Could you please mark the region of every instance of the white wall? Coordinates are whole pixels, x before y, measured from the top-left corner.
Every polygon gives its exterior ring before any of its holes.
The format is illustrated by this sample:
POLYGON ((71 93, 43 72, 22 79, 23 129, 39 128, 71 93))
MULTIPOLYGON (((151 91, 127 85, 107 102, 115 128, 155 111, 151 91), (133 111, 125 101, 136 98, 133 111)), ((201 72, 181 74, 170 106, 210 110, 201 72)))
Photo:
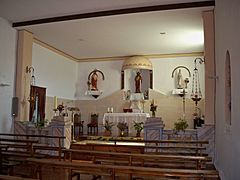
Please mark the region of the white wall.
POLYGON ((215 28, 216 40, 215 44, 216 46, 215 50, 216 54, 216 73, 218 77, 216 84, 216 155, 215 164, 217 168, 220 172, 222 180, 235 180, 240 179, 240 173, 239 169, 240 159, 240 140, 239 142, 240 133, 239 128, 240 130, 240 113, 239 109, 240 105, 240 85, 239 81, 240 73, 239 69, 240 65, 240 55, 239 46, 240 38, 239 34, 240 30, 240 26, 239 22, 240 16, 240 0, 233 0, 229 1, 223 0, 216 0, 215 17, 215 28), (224 81, 225 64, 226 52, 228 50, 229 50, 231 61, 232 99, 232 125, 228 126, 225 119, 224 108, 225 100, 224 81))
POLYGON ((11 27, 11 24, 4 19, 0 17, 0 71, 0 84, 2 83, 11 85, 9 86, 0 86, 0 132, 10 132, 11 130, 12 123, 11 112, 11 104, 12 98, 14 95, 15 72, 16 56, 16 44, 17 34, 16 30, 11 27))
MULTIPOLYGON (((89 96, 85 96, 85 92, 87 89, 87 79, 90 72, 96 68, 102 71, 105 75, 105 79, 103 82, 100 78, 99 83, 98 89, 103 90, 103 94, 99 98, 105 97, 121 89, 121 71, 123 60, 117 61, 93 62, 79 63, 78 67, 78 71, 77 90, 76 98, 80 100, 86 100, 95 99, 89 96)), ((173 89, 175 89, 175 79, 171 77, 173 69, 181 65, 187 67, 190 71, 192 75, 194 67, 194 61, 196 57, 178 57, 176 58, 168 58, 150 59, 153 65, 153 89, 159 91, 164 94, 171 95, 173 89)), ((203 98, 205 93, 204 78, 204 65, 199 65, 199 62, 197 66, 198 67, 200 76, 201 87, 203 98)), ((190 81, 188 85, 189 94, 186 96, 189 97, 191 92, 192 86, 192 77, 189 78, 190 81)), ((189 76, 187 70, 182 69, 182 74, 184 79, 189 76)), ((134 89, 135 86, 131 88, 134 89)), ((134 84, 134 81, 131 83, 134 84)))
POLYGON ((33 42, 32 64, 35 70, 36 84, 38 86, 47 87, 47 96, 56 96, 61 98, 70 99, 74 99, 75 92, 77 79, 77 62, 75 62, 50 50, 39 45, 33 42))

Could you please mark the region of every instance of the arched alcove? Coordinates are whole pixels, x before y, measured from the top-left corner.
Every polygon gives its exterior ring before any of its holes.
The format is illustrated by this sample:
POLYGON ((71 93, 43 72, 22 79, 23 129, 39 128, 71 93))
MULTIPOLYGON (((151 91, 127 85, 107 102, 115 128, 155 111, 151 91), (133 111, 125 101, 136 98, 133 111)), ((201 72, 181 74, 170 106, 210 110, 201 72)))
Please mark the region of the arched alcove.
MULTIPOLYGON (((121 89, 123 89, 131 93, 135 93, 135 78, 137 74, 137 72, 140 72, 142 78, 141 89, 141 93, 144 94, 148 93, 149 88, 152 89, 153 87, 153 78, 152 65, 151 61, 147 58, 143 56, 133 56, 125 60, 124 64, 123 62, 122 70, 121 75, 122 73, 121 80, 121 89)), ((144 96, 144 99, 149 98, 146 96, 144 96)))
POLYGON ((225 65, 225 120, 228 125, 231 125, 231 63, 230 54, 228 50, 227 50, 226 54, 225 65))

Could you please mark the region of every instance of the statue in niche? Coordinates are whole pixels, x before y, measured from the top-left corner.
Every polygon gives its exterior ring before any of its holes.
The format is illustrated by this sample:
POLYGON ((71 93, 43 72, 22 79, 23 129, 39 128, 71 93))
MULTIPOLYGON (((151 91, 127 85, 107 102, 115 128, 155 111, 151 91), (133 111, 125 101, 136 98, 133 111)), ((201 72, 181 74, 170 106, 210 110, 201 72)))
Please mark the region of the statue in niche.
POLYGON ((91 77, 91 90, 96 91, 98 90, 97 86, 98 76, 96 72, 97 71, 94 71, 91 77))
POLYGON ((142 78, 140 72, 138 71, 135 77, 135 89, 136 87, 135 93, 141 93, 141 92, 142 78))
POLYGON ((180 68, 177 74, 177 88, 179 89, 183 89, 184 87, 184 83, 185 85, 181 71, 181 70, 180 68))
POLYGON ((104 80, 104 75, 102 71, 95 69, 88 75, 88 80, 87 84, 88 86, 88 90, 94 91, 98 91, 98 86, 97 88, 98 80, 98 74, 96 73, 100 73, 102 76, 102 80, 104 80))

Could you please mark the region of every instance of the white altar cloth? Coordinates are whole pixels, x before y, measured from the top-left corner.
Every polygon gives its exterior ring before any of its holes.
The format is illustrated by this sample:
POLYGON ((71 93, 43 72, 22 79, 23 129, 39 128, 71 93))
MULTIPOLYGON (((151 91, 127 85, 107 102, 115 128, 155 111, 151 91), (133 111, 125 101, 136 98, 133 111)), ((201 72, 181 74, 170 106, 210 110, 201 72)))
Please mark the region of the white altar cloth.
POLYGON ((126 122, 128 125, 128 136, 136 136, 136 132, 134 128, 134 121, 137 122, 145 122, 147 119, 147 117, 150 117, 149 113, 105 113, 103 119, 103 125, 104 125, 106 120, 110 121, 108 122, 113 122, 114 126, 112 128, 112 136, 119 136, 119 129, 117 127, 118 122, 126 122))

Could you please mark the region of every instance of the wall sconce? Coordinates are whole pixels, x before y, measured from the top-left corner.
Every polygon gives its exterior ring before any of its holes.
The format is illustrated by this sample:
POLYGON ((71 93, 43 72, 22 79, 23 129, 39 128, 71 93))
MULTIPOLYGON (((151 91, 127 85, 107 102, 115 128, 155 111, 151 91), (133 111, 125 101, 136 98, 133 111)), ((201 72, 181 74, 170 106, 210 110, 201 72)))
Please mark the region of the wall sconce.
POLYGON ((34 68, 31 66, 26 66, 26 73, 31 73, 31 78, 30 83, 31 85, 35 85, 35 79, 34 72, 34 68))

